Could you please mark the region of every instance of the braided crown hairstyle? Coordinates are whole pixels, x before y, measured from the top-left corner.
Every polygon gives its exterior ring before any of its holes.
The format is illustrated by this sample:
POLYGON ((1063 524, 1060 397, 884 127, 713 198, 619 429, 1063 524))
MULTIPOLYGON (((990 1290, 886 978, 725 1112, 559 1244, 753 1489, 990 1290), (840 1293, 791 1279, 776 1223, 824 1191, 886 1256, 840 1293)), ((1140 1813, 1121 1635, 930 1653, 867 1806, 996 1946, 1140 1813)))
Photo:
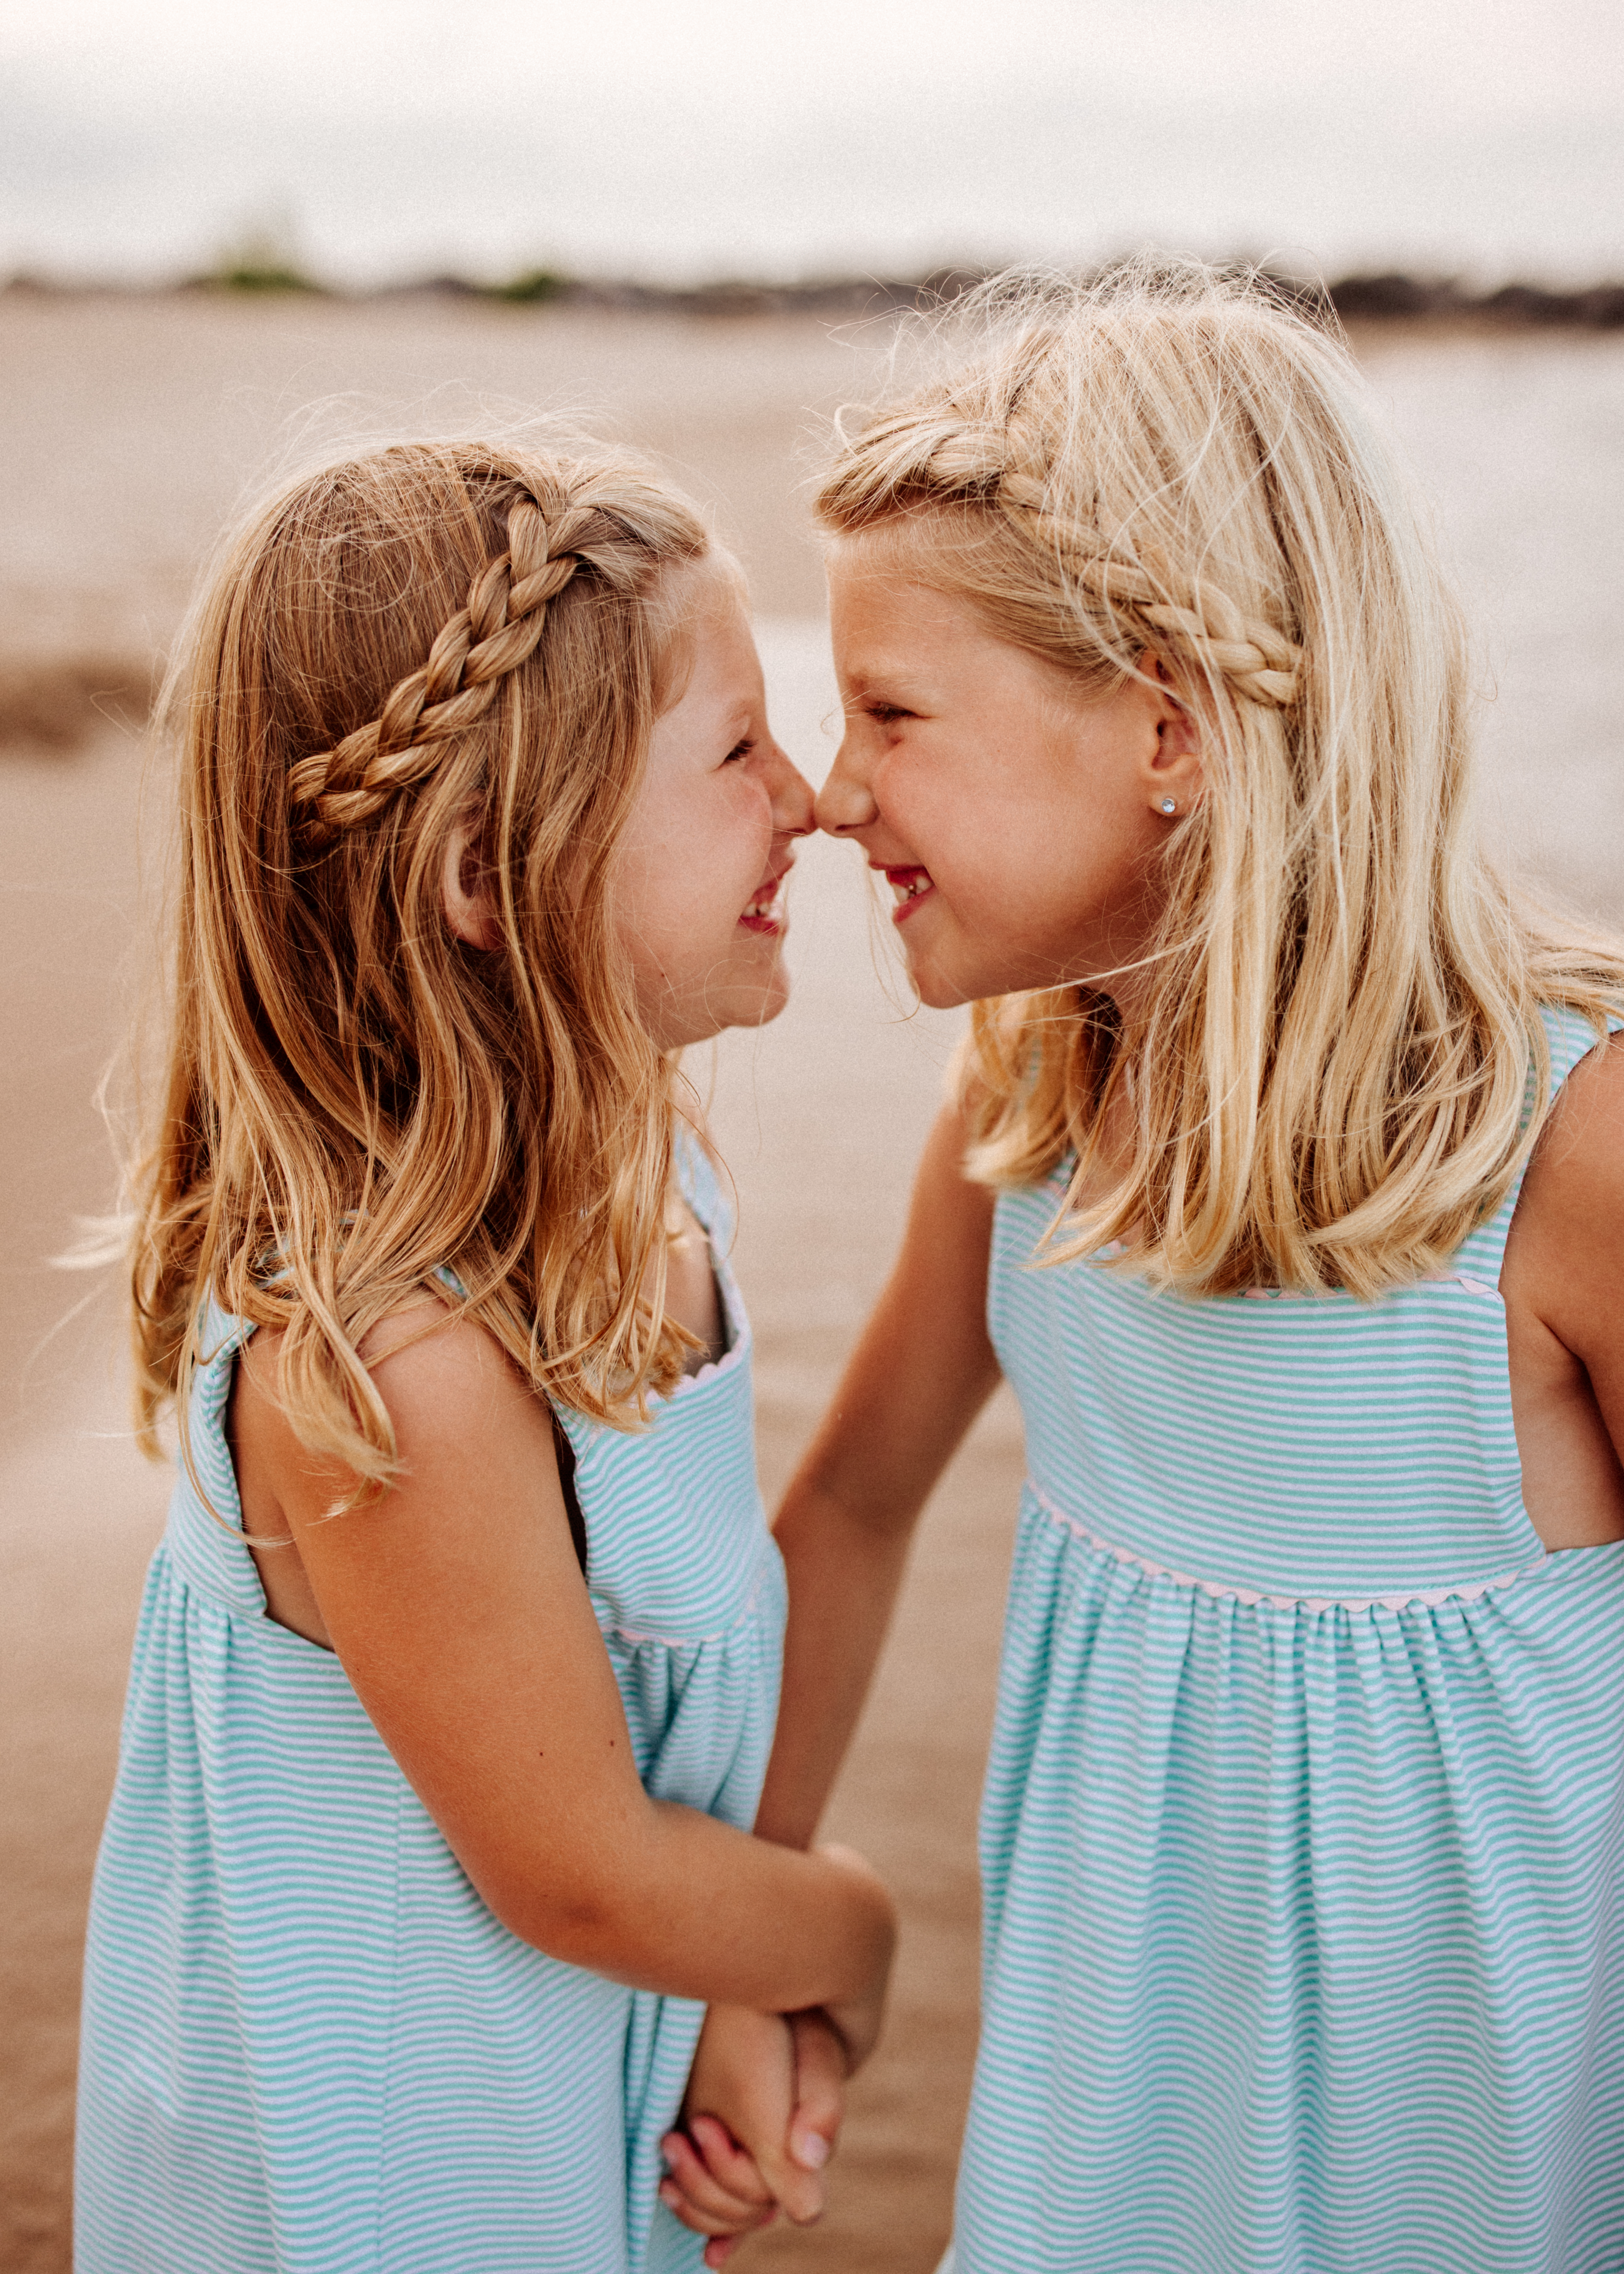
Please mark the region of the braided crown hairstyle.
POLYGON ((996 280, 950 314, 925 343, 935 373, 842 434, 816 504, 826 531, 889 547, 900 575, 971 599, 995 631, 1101 692, 1160 661, 1201 730, 1205 792, 1166 840, 1164 919, 1124 1015, 1106 992, 1070 987, 977 1005, 959 1076, 974 1133, 970 1171, 994 1186, 1033 1183, 1076 1155, 1067 1204, 1044 1254, 1056 1261, 1120 1241, 1124 1266, 1192 1294, 1222 1294, 1261 1283, 1304 1291, 1341 1286, 1366 1298, 1437 1268, 1507 1189, 1537 1130, 1548 1059, 1538 1001, 1574 1004, 1598 1022, 1624 990, 1620 949, 1524 911, 1484 862, 1470 813, 1467 658, 1462 623, 1341 342, 1261 280, 1141 258, 1089 286, 1016 275, 996 280), (1128 1084, 1135 1154, 1125 1170, 1094 1151, 1109 1092, 1128 1084))
POLYGON ((607 914, 608 862, 679 659, 681 590, 669 573, 705 556, 708 537, 692 508, 632 463, 423 442, 353 457, 293 484, 230 538, 199 600, 166 710, 179 755, 182 855, 168 1076, 156 1133, 141 1173, 133 1274, 140 1420, 147 1437, 169 1398, 184 1410, 207 1296, 232 1314, 283 1328, 282 1391, 301 1437, 376 1484, 394 1472, 393 1433, 357 1349, 372 1325, 453 1269, 475 1314, 538 1385, 582 1411, 624 1425, 681 1370, 682 1336, 663 1320, 663 1213, 673 1133, 673 1070, 637 1021, 607 914), (454 832, 465 830, 489 876, 501 941, 486 952, 456 939, 443 916, 444 867, 454 832))

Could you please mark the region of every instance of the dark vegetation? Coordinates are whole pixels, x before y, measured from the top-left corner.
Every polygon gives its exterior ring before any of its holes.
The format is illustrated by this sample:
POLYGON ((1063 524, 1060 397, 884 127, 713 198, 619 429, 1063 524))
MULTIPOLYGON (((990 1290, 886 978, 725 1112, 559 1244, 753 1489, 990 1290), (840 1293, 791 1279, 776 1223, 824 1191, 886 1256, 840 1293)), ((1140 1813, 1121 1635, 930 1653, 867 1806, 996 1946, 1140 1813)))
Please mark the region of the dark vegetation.
MULTIPOLYGON (((725 318, 787 312, 822 314, 835 320, 947 305, 983 279, 984 270, 946 267, 916 278, 835 278, 786 282, 724 280, 691 288, 577 277, 548 267, 531 267, 495 282, 444 275, 372 293, 337 292, 278 248, 252 245, 223 256, 215 269, 186 281, 182 290, 235 295, 305 294, 343 298, 436 296, 516 306, 559 305, 725 318)), ((1624 283, 1605 282, 1570 290, 1515 282, 1481 291, 1455 280, 1387 272, 1350 275, 1322 287, 1284 276, 1276 279, 1282 296, 1299 302, 1327 304, 1344 320, 1358 322, 1449 322, 1488 329, 1572 328, 1597 331, 1624 328, 1624 283)), ((17 275, 9 290, 39 292, 77 290, 40 276, 17 275)))

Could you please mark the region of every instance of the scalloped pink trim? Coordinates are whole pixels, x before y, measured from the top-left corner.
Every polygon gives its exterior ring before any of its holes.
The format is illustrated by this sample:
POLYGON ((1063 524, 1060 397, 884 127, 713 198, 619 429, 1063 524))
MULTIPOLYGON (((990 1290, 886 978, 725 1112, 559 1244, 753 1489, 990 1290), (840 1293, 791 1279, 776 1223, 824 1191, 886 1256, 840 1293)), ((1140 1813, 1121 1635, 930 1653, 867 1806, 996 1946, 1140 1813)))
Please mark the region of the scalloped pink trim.
POLYGON ((1333 1608, 1361 1613, 1377 1607, 1396 1611, 1413 1607, 1435 1607, 1450 1600, 1475 1601, 1489 1592, 1504 1589, 1543 1569, 1551 1559, 1547 1553, 1519 1570, 1485 1579, 1408 1593, 1354 1597, 1304 1596, 1264 1593, 1185 1573, 1162 1565, 1096 1535, 1057 1506, 1028 1477, 1026 1486, 1043 1512, 1088 1546, 1154 1578, 1165 1579, 1178 1586, 1196 1588, 1214 1600, 1230 1600, 1245 1606, 1320 1612, 1333 1608))

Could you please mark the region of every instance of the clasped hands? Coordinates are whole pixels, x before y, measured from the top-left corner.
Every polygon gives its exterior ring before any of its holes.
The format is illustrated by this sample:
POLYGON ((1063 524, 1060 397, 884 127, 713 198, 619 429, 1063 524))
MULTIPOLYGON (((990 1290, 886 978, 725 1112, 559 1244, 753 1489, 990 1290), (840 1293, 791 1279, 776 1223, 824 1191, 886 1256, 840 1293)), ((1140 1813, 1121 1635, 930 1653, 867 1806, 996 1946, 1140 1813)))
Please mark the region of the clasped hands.
POLYGON ((817 2009, 786 2016, 713 2004, 707 2011, 677 2129, 661 2142, 668 2170, 659 2196, 685 2226, 706 2237, 705 2266, 721 2268, 746 2233, 771 2224, 779 2210, 797 2225, 811 2223, 823 2209, 823 2173, 840 2127, 846 2080, 870 2049, 879 2014, 817 2009))

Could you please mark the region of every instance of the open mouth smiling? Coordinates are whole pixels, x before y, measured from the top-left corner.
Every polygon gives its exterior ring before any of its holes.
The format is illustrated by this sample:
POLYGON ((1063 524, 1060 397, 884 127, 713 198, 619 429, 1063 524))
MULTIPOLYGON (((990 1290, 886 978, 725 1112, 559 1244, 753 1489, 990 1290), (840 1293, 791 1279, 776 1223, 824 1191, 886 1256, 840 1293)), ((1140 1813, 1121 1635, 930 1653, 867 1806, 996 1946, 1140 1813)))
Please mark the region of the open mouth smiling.
POLYGON ((760 885, 738 922, 746 929, 763 936, 776 936, 784 929, 786 920, 784 889, 789 872, 788 865, 771 876, 760 885))
POLYGON ((899 924, 916 910, 921 902, 935 891, 934 882, 928 870, 921 865, 901 867, 885 866, 883 872, 894 894, 893 922, 899 924))

